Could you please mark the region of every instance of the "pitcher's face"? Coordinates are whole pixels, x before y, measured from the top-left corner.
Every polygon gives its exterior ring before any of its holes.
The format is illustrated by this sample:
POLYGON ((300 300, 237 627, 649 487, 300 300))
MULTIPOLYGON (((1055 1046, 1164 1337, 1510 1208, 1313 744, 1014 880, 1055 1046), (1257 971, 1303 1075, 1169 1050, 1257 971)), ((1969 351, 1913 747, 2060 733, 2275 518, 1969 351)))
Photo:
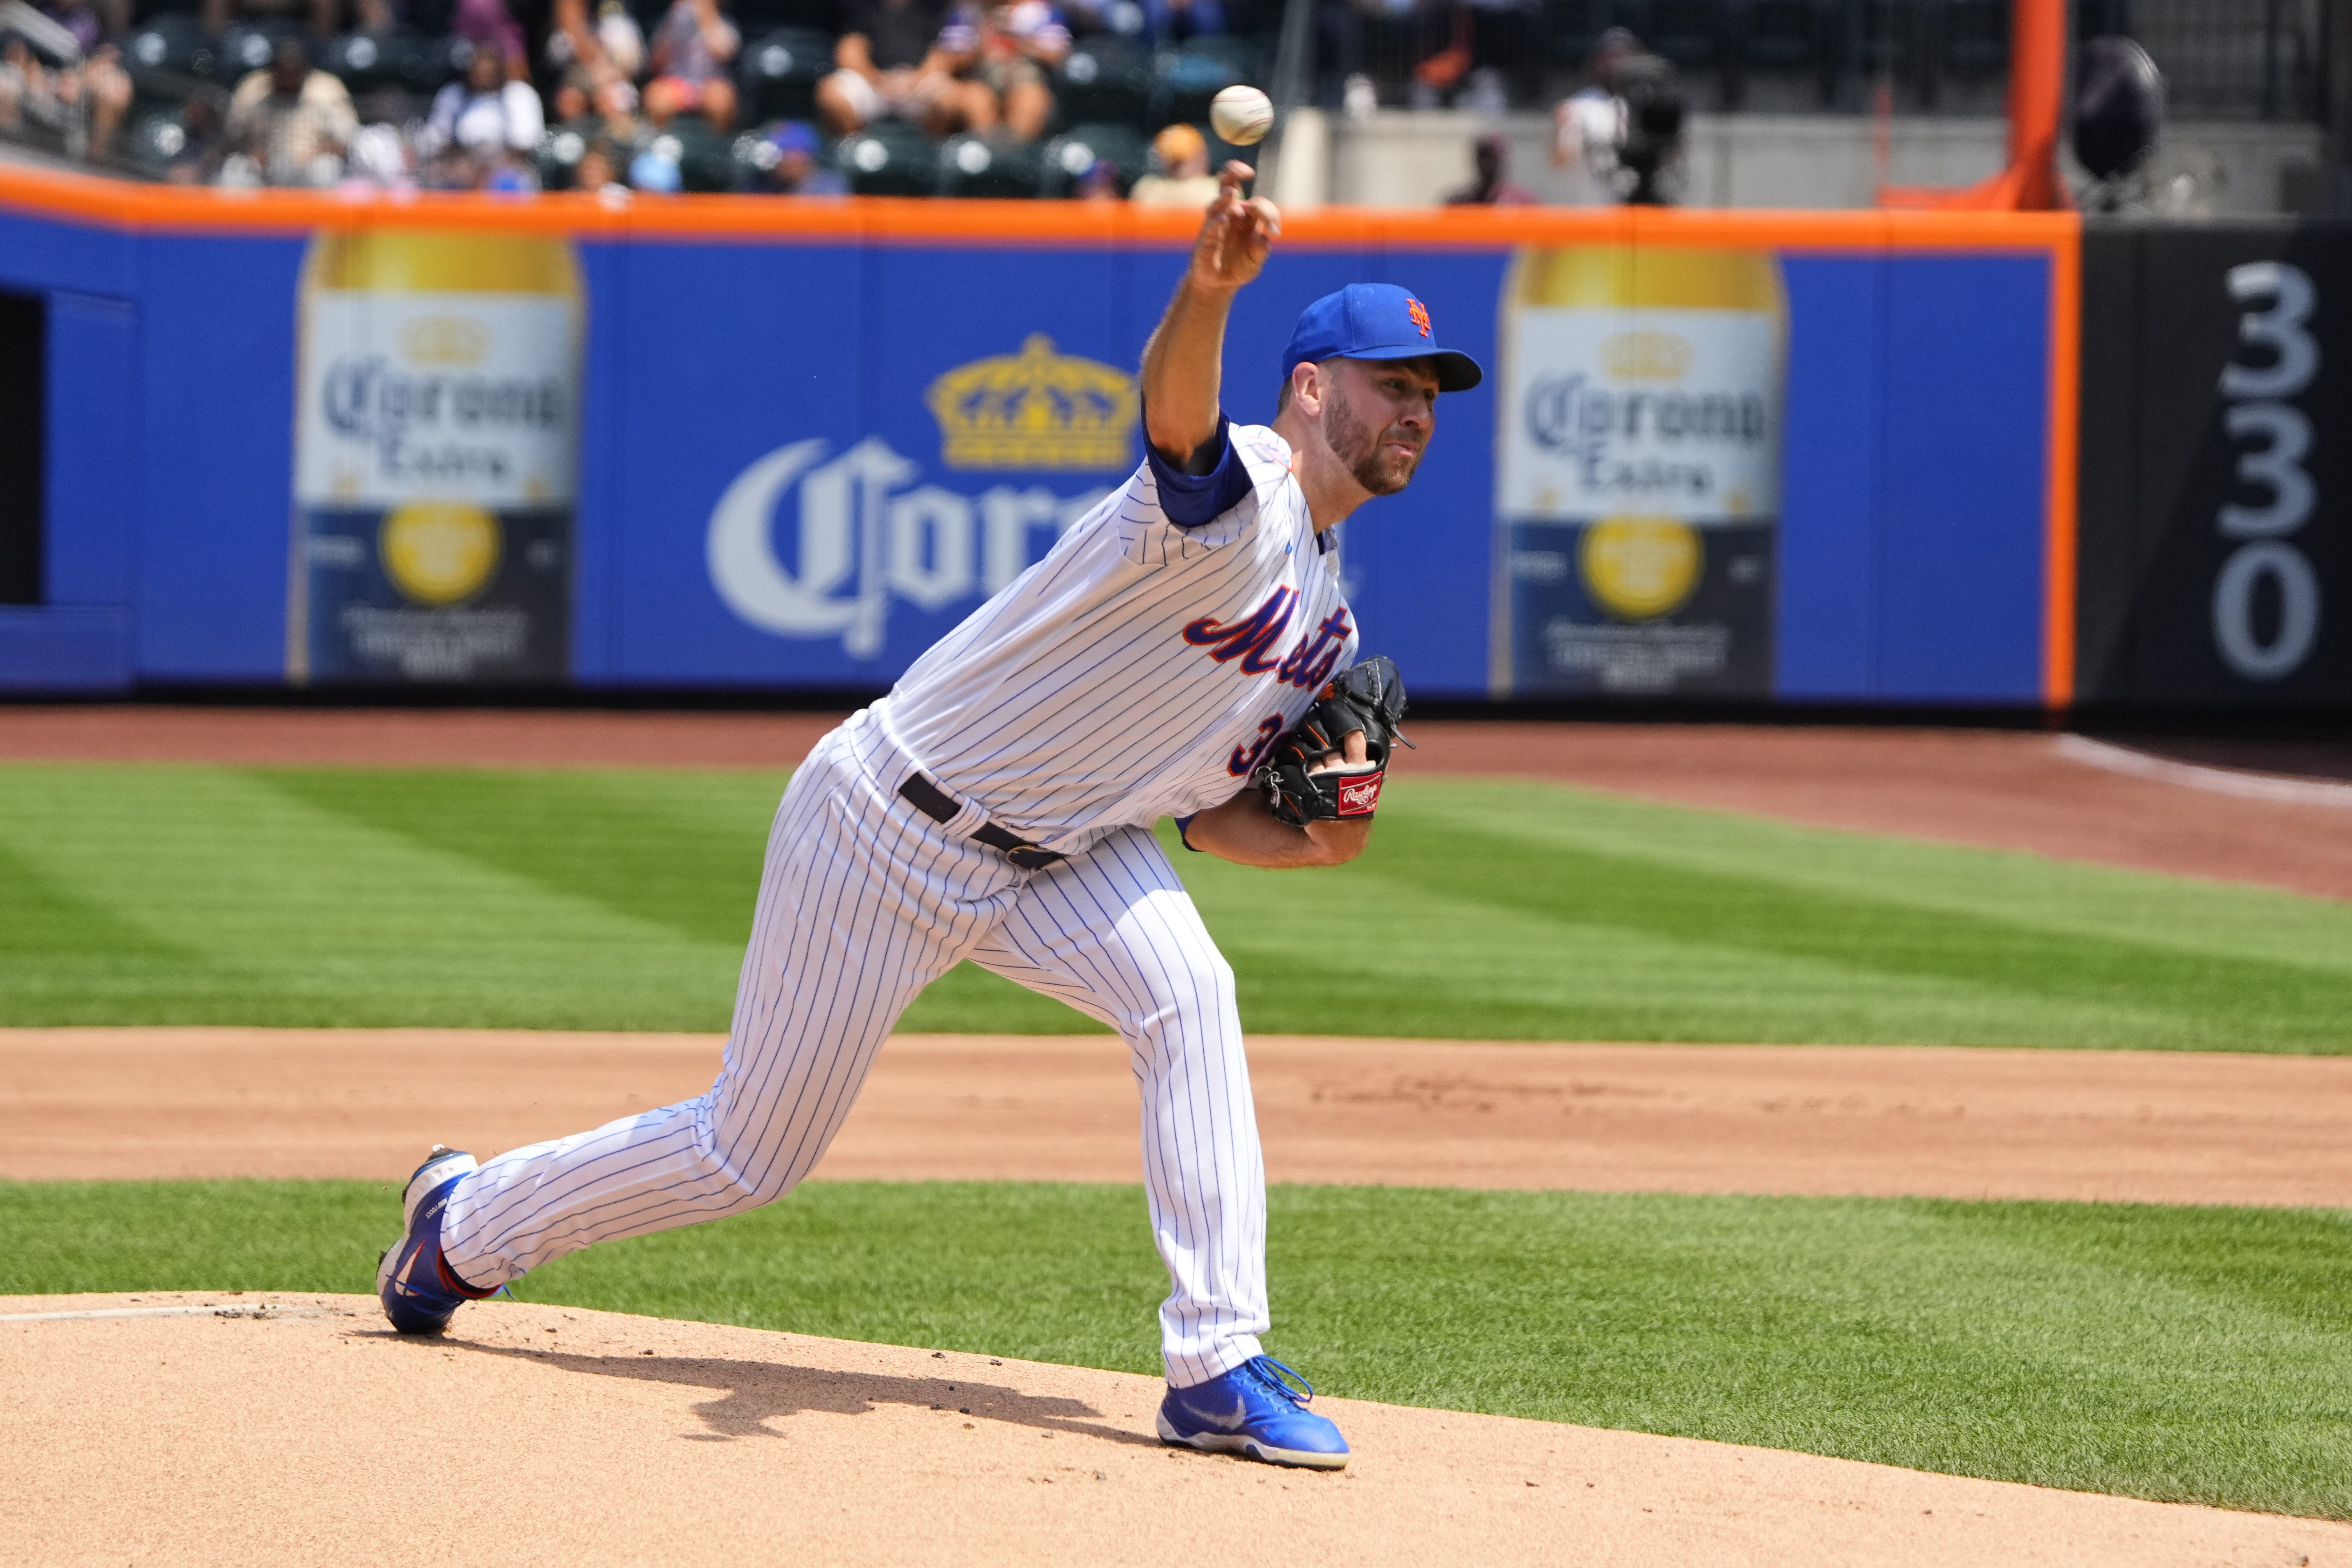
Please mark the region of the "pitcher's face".
POLYGON ((1425 360, 1378 361, 1338 359, 1321 367, 1331 379, 1320 422, 1325 443, 1368 493, 1381 497, 1402 491, 1413 477, 1433 429, 1438 382, 1433 367, 1425 360))

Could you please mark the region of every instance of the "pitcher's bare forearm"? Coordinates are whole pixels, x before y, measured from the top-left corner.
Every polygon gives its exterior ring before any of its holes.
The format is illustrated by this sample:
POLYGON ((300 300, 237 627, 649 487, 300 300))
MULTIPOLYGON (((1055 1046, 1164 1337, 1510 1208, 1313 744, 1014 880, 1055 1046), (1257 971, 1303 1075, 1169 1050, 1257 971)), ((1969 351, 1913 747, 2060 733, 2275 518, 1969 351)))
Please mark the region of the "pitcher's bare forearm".
POLYGON ((1276 819, 1265 797, 1254 787, 1194 816, 1186 830, 1186 840, 1195 848, 1226 861, 1263 868, 1307 868, 1339 866, 1355 858, 1367 846, 1370 821, 1318 821, 1299 826, 1276 819))
POLYGON ((1214 436, 1219 413, 1223 339, 1234 290, 1202 289, 1190 275, 1181 281, 1162 321, 1146 348, 1140 382, 1148 437, 1163 458, 1181 468, 1195 452, 1214 436))
POLYGON ((1186 273, 1144 353, 1140 381, 1147 440, 1168 460, 1181 468, 1214 436, 1219 414, 1223 338, 1234 294, 1258 274, 1280 226, 1276 208, 1265 199, 1244 200, 1241 190, 1251 171, 1235 160, 1222 174, 1219 194, 1205 214, 1186 273))

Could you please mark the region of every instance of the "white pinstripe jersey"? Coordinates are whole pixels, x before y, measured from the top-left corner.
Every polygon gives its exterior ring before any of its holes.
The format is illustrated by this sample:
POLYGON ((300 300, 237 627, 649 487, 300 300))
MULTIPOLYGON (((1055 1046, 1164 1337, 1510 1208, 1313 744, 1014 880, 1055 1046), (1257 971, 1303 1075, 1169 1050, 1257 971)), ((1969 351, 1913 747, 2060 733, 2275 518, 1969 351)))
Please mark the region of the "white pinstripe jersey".
POLYGON ((1340 589, 1335 535, 1316 535, 1286 443, 1268 427, 1233 426, 1227 433, 1251 482, 1247 495, 1206 522, 1187 528, 1168 520, 1150 462, 1061 537, 1051 552, 919 658, 877 709, 893 740, 939 782, 1025 838, 1072 853, 1105 830, 1203 811, 1234 796, 1274 739, 1298 721, 1325 680, 1354 660, 1359 637, 1340 589))

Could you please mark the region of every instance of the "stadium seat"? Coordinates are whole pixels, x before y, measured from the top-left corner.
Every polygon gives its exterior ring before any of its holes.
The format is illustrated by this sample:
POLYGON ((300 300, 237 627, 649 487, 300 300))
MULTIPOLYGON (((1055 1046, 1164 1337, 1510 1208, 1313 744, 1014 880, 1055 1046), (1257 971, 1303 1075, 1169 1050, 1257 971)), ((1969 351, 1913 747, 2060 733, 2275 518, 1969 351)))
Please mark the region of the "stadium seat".
POLYGON ((161 13, 133 31, 124 46, 125 60, 134 68, 173 72, 185 76, 210 75, 215 52, 199 19, 185 13, 161 13), (203 66, 196 62, 200 54, 205 58, 203 66))
POLYGON ((1066 59, 1053 83, 1057 107, 1065 124, 1118 123, 1143 129, 1150 105, 1151 79, 1149 63, 1141 49, 1130 40, 1116 35, 1098 34, 1079 41, 1066 59))
POLYGON ((430 38, 403 29, 379 35, 352 34, 331 39, 320 53, 317 64, 342 79, 353 95, 390 86, 418 94, 436 89, 449 78, 448 40, 430 38))
POLYGON ((656 138, 656 146, 667 140, 677 142, 677 160, 684 190, 694 193, 717 193, 735 190, 738 177, 737 165, 731 142, 698 115, 684 115, 673 121, 667 132, 656 138))
POLYGON ((1256 83, 1260 79, 1261 66, 1259 47, 1249 38, 1232 35, 1211 35, 1190 37, 1180 47, 1179 53, 1203 55, 1224 61, 1241 81, 1256 83))
POLYGON ((1079 124, 1049 144, 1045 151, 1041 194, 1051 198, 1071 195, 1078 181, 1099 161, 1106 161, 1118 171, 1119 194, 1125 195, 1148 167, 1149 148, 1141 133, 1130 125, 1109 123, 1079 124))
POLYGON ((1942 56, 1947 69, 1958 78, 1983 78, 2005 71, 2008 60, 2011 22, 2009 0, 1945 0, 1942 17, 1942 56))
POLYGON ((1552 0, 1544 10, 1553 59, 1559 66, 1572 71, 1582 72, 1601 33, 1616 23, 1617 6, 1612 0, 1552 0))
POLYGON ((278 38, 299 34, 292 24, 272 20, 254 25, 239 25, 226 31, 214 46, 209 71, 198 70, 232 89, 250 72, 268 67, 278 38))
POLYGON ((831 30, 836 19, 833 0, 736 0, 722 7, 744 38, 758 38, 777 31, 817 32, 828 39, 825 56, 828 65, 831 60, 831 30))
POLYGON ((807 120, 814 114, 816 85, 835 68, 835 43, 826 34, 803 27, 784 27, 767 32, 742 50, 737 68, 745 120, 755 121, 786 119, 807 120))
POLYGON ((1633 26, 1647 48, 1685 70, 1712 66, 1718 58, 1728 20, 1726 0, 1646 0, 1633 26))
POLYGON ((944 196, 999 198, 1034 198, 1039 195, 1045 171, 1038 145, 963 134, 949 138, 939 149, 938 192, 944 196))
POLYGON ((936 194, 939 179, 938 157, 929 138, 916 126, 893 119, 883 119, 840 141, 835 150, 836 163, 856 195, 929 195, 936 194))
POLYGON ((1801 69, 1813 64, 1819 58, 1824 18, 1819 0, 1754 0, 1746 8, 1741 31, 1741 56, 1748 66, 1769 69, 1801 69))
POLYGON ((1155 82, 1149 122, 1155 126, 1176 122, 1203 122, 1208 120, 1211 102, 1224 89, 1241 83, 1244 78, 1229 60, 1213 53, 1181 50, 1158 54, 1153 60, 1155 82))
POLYGON ((593 122, 583 122, 585 127, 568 124, 552 128, 543 136, 532 160, 543 188, 550 190, 570 190, 577 187, 577 166, 589 147, 593 122))
POLYGON ((131 131, 129 155, 132 163, 150 178, 161 178, 186 145, 186 133, 178 112, 159 112, 142 115, 131 131))

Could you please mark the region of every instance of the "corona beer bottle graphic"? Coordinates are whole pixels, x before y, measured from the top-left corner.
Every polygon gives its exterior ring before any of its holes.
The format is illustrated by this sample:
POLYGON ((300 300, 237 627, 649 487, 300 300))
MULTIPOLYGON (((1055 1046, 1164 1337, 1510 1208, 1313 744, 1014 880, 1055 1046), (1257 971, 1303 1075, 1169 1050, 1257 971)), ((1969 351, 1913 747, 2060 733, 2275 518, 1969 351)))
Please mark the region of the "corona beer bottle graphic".
POLYGON ((1522 251, 1514 260, 1502 303, 1503 388, 1498 409, 1497 569, 1493 683, 1498 693, 1766 696, 1772 690, 1777 518, 1787 310, 1777 259, 1768 252, 1598 246, 1522 251))
POLYGON ((388 227, 319 233, 310 247, 301 286, 289 671, 295 682, 551 682, 568 675, 581 322, 579 272, 568 240, 388 227))

